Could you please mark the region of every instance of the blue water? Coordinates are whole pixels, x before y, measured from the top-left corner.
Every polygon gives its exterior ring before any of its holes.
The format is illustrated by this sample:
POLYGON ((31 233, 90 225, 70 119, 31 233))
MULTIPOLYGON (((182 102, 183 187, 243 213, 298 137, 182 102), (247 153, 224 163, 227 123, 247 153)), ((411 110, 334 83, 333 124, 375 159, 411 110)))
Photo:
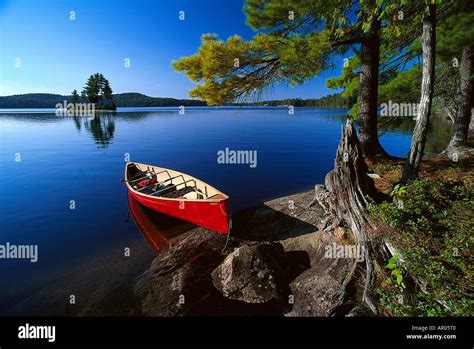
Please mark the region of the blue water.
MULTIPOLYGON (((332 167, 335 152, 346 117, 345 109, 297 108, 294 115, 289 115, 287 108, 197 108, 186 108, 185 115, 180 115, 177 108, 160 108, 124 109, 115 114, 104 114, 92 121, 85 117, 58 117, 53 113, 32 111, 0 113, 0 204, 1 220, 0 243, 39 244, 39 262, 34 264, 23 260, 0 260, 1 279, 26 285, 43 275, 52 275, 60 269, 75 265, 97 253, 116 247, 119 252, 132 240, 142 238, 134 225, 124 222, 127 212, 126 190, 121 181, 128 154, 131 160, 179 170, 201 179, 230 195, 233 212, 256 205, 270 199, 306 190, 323 181, 325 175, 332 167), (257 166, 217 164, 217 152, 226 148, 233 150, 257 150, 257 166), (70 209, 71 200, 75 201, 75 209, 70 209)), ((410 146, 410 127, 399 128, 392 128, 381 137, 381 143, 390 154, 404 157, 410 146)))

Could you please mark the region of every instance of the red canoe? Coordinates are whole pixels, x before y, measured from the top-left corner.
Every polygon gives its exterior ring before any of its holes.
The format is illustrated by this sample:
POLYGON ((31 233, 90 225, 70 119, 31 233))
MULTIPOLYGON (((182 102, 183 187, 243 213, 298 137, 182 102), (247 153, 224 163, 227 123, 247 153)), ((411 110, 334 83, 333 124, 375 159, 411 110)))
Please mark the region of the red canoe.
POLYGON ((142 205, 137 200, 136 201, 129 190, 128 192, 128 205, 131 216, 139 229, 147 241, 156 251, 160 251, 165 247, 170 245, 175 238, 185 232, 196 227, 196 225, 152 210, 142 205))
POLYGON ((133 198, 143 205, 155 211, 181 219, 198 225, 222 234, 229 234, 230 216, 228 201, 229 197, 211 186, 193 177, 177 171, 159 167, 133 162, 128 162, 125 167, 125 182, 129 191, 133 198))

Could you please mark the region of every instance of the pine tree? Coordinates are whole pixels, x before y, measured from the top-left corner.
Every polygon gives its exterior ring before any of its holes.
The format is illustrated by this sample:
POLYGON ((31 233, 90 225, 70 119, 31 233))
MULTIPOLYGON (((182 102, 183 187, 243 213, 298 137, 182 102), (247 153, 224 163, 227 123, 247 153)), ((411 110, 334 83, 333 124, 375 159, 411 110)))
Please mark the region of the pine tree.
POLYGON ((72 92, 72 96, 71 101, 73 104, 77 104, 78 103, 79 97, 78 93, 76 89, 75 88, 72 92))
POLYGON ((102 95, 104 99, 105 104, 108 105, 113 102, 112 101, 113 97, 112 96, 113 92, 111 88, 110 84, 108 80, 104 78, 103 80, 102 89, 102 95))
POLYGON ((181 58, 173 63, 175 70, 182 71, 198 85, 190 92, 191 96, 203 98, 210 104, 219 104, 256 96, 274 83, 287 82, 291 85, 300 84, 318 75, 332 64, 333 55, 344 53, 358 45, 362 47, 359 56, 361 70, 359 96, 359 135, 362 147, 366 154, 386 154, 378 142, 377 125, 377 100, 380 38, 393 32, 394 23, 392 19, 398 10, 397 6, 399 2, 394 0, 363 0, 356 2, 344 0, 326 1, 301 0, 297 1, 257 0, 247 0, 244 7, 248 23, 254 29, 260 31, 251 41, 245 41, 237 36, 230 37, 227 41, 223 41, 213 34, 203 34, 201 46, 195 55, 181 58))
POLYGON ((101 73, 97 73, 90 76, 82 93, 83 96, 86 96, 89 102, 97 104, 100 100, 100 107, 107 107, 116 108, 113 102, 112 89, 108 80, 101 73))
POLYGON ((461 148, 468 146, 468 136, 469 126, 471 119, 471 109, 474 105, 474 45, 473 41, 474 37, 474 3, 470 0, 457 0, 452 8, 448 18, 439 25, 439 38, 437 44, 439 48, 437 52, 444 69, 443 79, 439 84, 437 96, 440 97, 449 115, 453 122, 453 130, 450 142, 447 149, 447 155, 451 157, 455 154, 460 157, 462 153, 461 148))
POLYGON ((83 94, 85 95, 90 103, 97 103, 99 100, 100 87, 99 83, 98 74, 94 74, 89 77, 83 90, 83 94))

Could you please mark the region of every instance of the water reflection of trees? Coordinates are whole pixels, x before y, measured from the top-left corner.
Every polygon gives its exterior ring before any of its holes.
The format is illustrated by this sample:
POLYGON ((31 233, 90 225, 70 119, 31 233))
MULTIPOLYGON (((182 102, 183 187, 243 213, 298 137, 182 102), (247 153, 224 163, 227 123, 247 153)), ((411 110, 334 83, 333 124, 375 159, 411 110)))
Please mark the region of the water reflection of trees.
POLYGON ((73 116, 73 120, 77 130, 80 132, 81 130, 81 122, 80 117, 76 116, 73 116))
MULTIPOLYGON (((449 121, 444 113, 437 112, 432 115, 429 122, 427 138, 425 146, 425 151, 429 153, 439 153, 443 151, 449 142, 451 133, 452 123, 449 121)), ((381 135, 388 133, 403 134, 411 137, 415 124, 415 120, 410 117, 399 117, 395 118, 379 118, 378 128, 381 135)))
MULTIPOLYGON (((177 117, 177 109, 169 108, 169 109, 146 111, 124 111, 120 113, 102 113, 96 112, 95 120, 88 120, 91 118, 77 116, 71 117, 77 130, 80 132, 83 128, 87 130, 99 146, 105 148, 112 142, 115 131, 115 118, 128 123, 138 123, 146 119, 154 117, 167 118, 177 117)), ((452 124, 443 113, 436 112, 431 116, 430 121, 425 149, 430 153, 438 153, 445 149, 449 141, 451 132, 452 124)), ((385 118, 380 118, 378 126, 380 133, 402 134, 411 137, 415 122, 411 117, 399 117, 397 118, 392 118, 389 123, 385 118)), ((9 113, 2 115, 2 120, 12 119, 18 122, 36 122, 40 121, 49 122, 56 122, 70 117, 59 117, 52 113, 9 113)), ((314 112, 315 117, 320 117, 344 124, 347 117, 347 111, 343 109, 317 108, 313 109, 307 109, 308 113, 314 112)), ((199 111, 208 110, 199 107, 199 111)), ((194 108, 190 110, 197 110, 198 108, 194 108)))
MULTIPOLYGON (((449 142, 451 134, 452 124, 444 112, 436 111, 432 114, 429 122, 427 139, 425 146, 425 152, 433 154, 440 153, 445 149, 449 142)), ((415 124, 415 120, 411 117, 379 117, 378 124, 379 135, 382 136, 385 134, 399 134, 411 137, 415 124)), ((347 114, 334 113, 332 114, 325 114, 323 118, 328 118, 332 120, 337 120, 343 123, 348 118, 347 114)))
MULTIPOLYGON (((109 113, 103 114, 96 113, 95 118, 84 117, 83 120, 84 129, 90 133, 98 146, 101 148, 106 148, 110 143, 111 145, 113 139, 115 130, 115 126, 114 115, 109 113)), ((74 118, 76 127, 80 130, 81 126, 80 122, 76 121, 77 116, 74 118)))
MULTIPOLYGON (((95 112, 95 118, 83 116, 72 116, 73 121, 76 128, 79 132, 84 128, 87 132, 91 134, 96 143, 101 148, 107 148, 112 142, 115 131, 115 118, 119 118, 128 122, 138 122, 149 117, 156 116, 157 112, 129 112, 121 114, 116 113, 105 113, 95 112)), ((163 115, 169 114, 170 117, 175 116, 176 112, 172 113, 169 111, 163 111, 163 115)))

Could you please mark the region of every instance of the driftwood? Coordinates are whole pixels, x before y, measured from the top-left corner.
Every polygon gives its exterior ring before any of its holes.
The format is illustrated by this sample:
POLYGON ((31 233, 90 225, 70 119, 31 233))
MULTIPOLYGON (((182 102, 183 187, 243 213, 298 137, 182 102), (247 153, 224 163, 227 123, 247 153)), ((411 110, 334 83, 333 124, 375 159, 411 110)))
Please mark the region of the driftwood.
MULTIPOLYGON (((348 121, 345 129, 342 130, 341 140, 338 147, 334 164, 334 169, 326 175, 325 183, 327 190, 331 192, 330 201, 331 210, 338 224, 346 224, 351 230, 355 238, 356 243, 361 246, 361 250, 364 254, 365 269, 366 273, 362 300, 369 308, 372 312, 377 313, 376 307, 372 301, 370 295, 374 279, 374 264, 376 263, 371 241, 368 235, 368 231, 374 227, 369 217, 366 209, 367 203, 367 197, 376 198, 377 191, 372 180, 367 174, 367 166, 363 158, 360 144, 352 123, 348 121)), ((354 276, 358 263, 355 259, 350 274, 346 280, 345 287, 349 283, 354 276)))

